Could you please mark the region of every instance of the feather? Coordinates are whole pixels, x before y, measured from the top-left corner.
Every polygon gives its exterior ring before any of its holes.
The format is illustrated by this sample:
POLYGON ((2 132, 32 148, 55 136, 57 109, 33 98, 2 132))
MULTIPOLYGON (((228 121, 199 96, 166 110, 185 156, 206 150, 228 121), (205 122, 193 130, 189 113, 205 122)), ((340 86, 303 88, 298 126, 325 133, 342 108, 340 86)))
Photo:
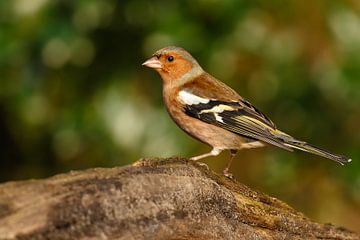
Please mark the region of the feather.
POLYGON ((201 120, 207 123, 215 125, 232 132, 253 140, 259 140, 279 147, 290 151, 294 151, 291 149, 297 149, 331 159, 342 164, 352 160, 346 157, 346 156, 334 154, 326 150, 316 147, 305 142, 294 139, 293 137, 277 129, 273 122, 257 109, 245 100, 233 101, 230 102, 214 100, 210 100, 205 103, 199 103, 185 106, 185 113, 191 116, 201 120))
POLYGON ((273 123, 263 114, 248 102, 244 100, 225 102, 227 101, 210 100, 206 103, 200 103, 189 105, 185 105, 185 113, 203 121, 215 125, 232 132, 253 140, 259 140, 282 148, 291 151, 293 150, 284 144, 284 137, 291 137, 279 131, 278 131, 273 123))

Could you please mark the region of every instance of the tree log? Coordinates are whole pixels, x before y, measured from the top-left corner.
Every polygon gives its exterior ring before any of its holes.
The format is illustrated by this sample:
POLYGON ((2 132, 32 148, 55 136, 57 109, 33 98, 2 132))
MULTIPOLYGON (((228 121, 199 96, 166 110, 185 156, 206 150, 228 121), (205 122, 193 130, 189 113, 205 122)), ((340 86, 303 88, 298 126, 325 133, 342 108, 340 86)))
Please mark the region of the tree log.
POLYGON ((241 239, 360 239, 360 235, 343 228, 327 224, 315 223, 283 202, 251 189, 236 181, 219 175, 196 163, 180 158, 170 158, 166 159, 142 159, 130 166, 110 168, 98 168, 61 174, 47 179, 22 181, 0 184, 0 239, 124 239, 128 240, 135 239, 241 239))

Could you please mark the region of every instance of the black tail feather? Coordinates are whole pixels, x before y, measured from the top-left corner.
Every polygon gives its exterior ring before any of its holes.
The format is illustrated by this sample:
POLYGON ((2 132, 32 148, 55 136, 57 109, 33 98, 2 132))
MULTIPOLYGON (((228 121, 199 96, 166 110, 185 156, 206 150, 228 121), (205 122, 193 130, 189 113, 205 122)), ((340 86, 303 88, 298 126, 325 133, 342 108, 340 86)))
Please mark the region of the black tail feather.
POLYGON ((284 144, 292 148, 301 150, 307 152, 324 157, 330 159, 339 163, 343 165, 344 164, 352 161, 353 160, 343 155, 335 154, 330 152, 326 150, 312 145, 305 142, 297 141, 291 141, 284 144))

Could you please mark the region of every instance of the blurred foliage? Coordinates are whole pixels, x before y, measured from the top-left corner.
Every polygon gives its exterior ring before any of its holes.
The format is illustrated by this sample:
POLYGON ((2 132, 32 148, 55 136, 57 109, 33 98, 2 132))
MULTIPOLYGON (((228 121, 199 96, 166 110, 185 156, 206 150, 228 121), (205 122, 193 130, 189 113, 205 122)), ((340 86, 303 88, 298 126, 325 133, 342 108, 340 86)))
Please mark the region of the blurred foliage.
MULTIPOLYGON (((239 180, 282 199, 319 221, 336 223, 360 231, 360 73, 360 2, 355 0, 274 1, 198 0, 191 1, 99 0, 14 0, 0 2, 0 180, 5 181, 47 176, 72 169, 82 169, 97 166, 126 165, 144 156, 189 156, 210 151, 208 147, 192 139, 178 129, 168 116, 162 102, 160 78, 155 72, 142 67, 141 63, 156 50, 167 45, 182 46, 194 55, 205 69, 234 88, 268 115, 281 129, 298 138, 352 157, 354 161, 345 167, 315 156, 299 152, 291 153, 271 147, 241 152, 231 170, 239 180)), ((214 170, 221 171, 229 155, 225 153, 218 157, 205 160, 214 170)))

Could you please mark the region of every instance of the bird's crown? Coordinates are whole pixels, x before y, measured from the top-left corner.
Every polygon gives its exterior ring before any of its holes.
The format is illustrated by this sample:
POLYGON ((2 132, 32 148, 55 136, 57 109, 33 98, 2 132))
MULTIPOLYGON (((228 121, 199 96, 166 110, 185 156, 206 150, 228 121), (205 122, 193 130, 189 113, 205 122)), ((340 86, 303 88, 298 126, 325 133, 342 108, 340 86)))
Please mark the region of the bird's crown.
POLYGON ((155 56, 159 57, 163 55, 168 55, 172 53, 175 53, 180 55, 184 58, 193 63, 196 63, 197 65, 197 61, 192 57, 190 53, 187 52, 187 51, 180 47, 174 46, 167 46, 157 51, 152 55, 155 56))

